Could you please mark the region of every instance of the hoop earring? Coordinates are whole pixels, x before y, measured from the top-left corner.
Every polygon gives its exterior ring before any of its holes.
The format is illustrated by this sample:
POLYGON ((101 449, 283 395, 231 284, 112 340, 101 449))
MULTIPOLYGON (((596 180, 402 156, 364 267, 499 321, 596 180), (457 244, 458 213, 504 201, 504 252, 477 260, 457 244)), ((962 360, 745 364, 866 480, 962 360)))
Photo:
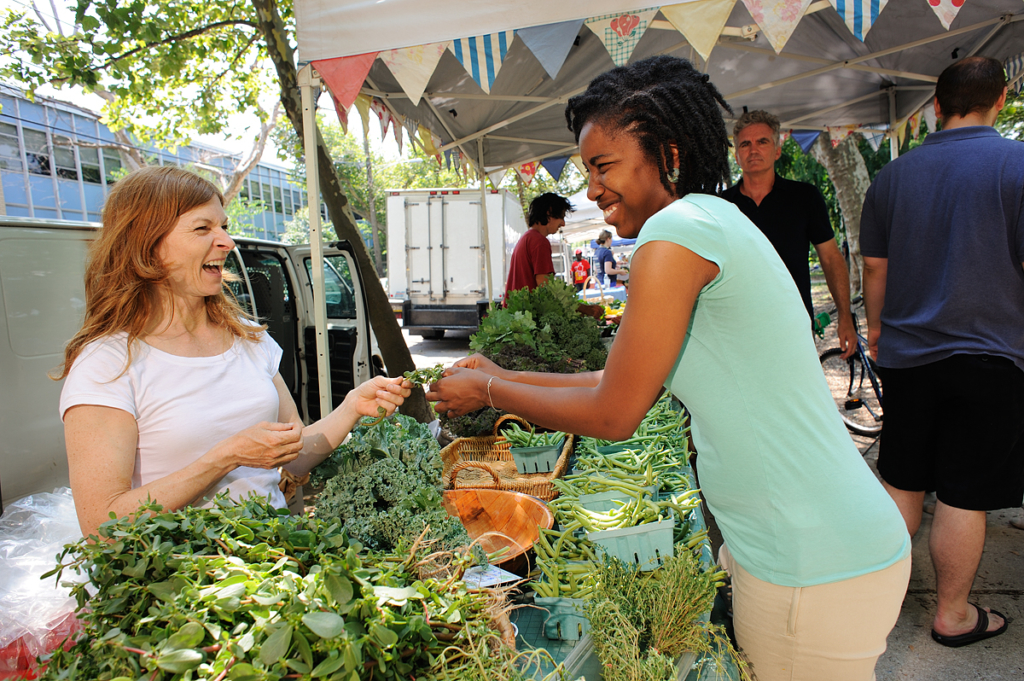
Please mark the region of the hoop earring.
POLYGON ((668 181, 672 184, 676 184, 679 180, 680 176, 680 170, 678 167, 674 167, 672 170, 667 173, 667 177, 668 181))

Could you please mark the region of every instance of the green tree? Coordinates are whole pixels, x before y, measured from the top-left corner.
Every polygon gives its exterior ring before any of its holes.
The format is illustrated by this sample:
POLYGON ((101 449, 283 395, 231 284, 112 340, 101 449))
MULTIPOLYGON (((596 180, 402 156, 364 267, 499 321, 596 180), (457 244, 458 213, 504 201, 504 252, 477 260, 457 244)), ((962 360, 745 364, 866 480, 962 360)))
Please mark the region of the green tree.
MULTIPOLYGON (((261 94, 276 89, 285 115, 300 138, 303 126, 293 40, 294 22, 290 3, 273 0, 128 0, 77 0, 74 27, 68 34, 47 30, 24 12, 5 10, 0 16, 0 54, 25 56, 0 63, 0 75, 26 84, 31 91, 44 83, 82 87, 106 98, 108 119, 140 140, 176 144, 193 134, 221 132, 231 111, 259 111, 261 94)), ((396 376, 415 367, 385 293, 376 277, 365 277, 368 314, 389 373, 396 376)), ((362 242, 349 202, 336 175, 330 152, 317 132, 317 159, 321 194, 338 236, 355 244, 362 242)), ((423 395, 415 391, 403 410, 423 421, 433 418, 423 395)), ((366 249, 354 248, 360 271, 369 273, 375 268, 366 249)))
POLYGON ((1003 136, 1018 140, 1024 140, 1024 89, 1016 93, 1009 93, 1004 107, 997 118, 996 127, 1003 136))

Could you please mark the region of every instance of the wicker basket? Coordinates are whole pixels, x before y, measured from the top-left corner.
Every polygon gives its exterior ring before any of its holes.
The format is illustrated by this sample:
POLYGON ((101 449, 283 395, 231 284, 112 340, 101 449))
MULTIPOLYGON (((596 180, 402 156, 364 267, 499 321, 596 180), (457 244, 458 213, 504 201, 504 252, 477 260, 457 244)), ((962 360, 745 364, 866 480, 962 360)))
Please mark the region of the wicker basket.
POLYGON ((441 457, 443 464, 443 478, 446 489, 495 489, 522 492, 549 502, 559 495, 551 481, 561 477, 566 473, 575 436, 567 434, 561 453, 553 470, 547 473, 523 474, 518 471, 510 450, 511 444, 499 434, 502 423, 511 420, 519 421, 528 428, 529 424, 519 417, 506 414, 495 423, 495 435, 459 438, 441 450, 441 457))

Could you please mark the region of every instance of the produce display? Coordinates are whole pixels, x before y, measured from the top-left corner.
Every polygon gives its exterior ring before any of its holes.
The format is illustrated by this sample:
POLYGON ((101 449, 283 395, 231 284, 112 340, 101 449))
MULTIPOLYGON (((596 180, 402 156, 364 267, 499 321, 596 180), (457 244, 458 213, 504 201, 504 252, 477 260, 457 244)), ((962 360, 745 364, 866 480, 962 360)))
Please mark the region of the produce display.
POLYGON ((325 485, 315 504, 315 514, 320 520, 341 522, 350 536, 373 551, 395 550, 403 540, 408 545, 429 525, 439 546, 448 549, 470 545, 470 540, 458 518, 450 518, 442 506, 442 466, 438 444, 426 426, 407 416, 397 414, 377 425, 358 426, 341 446, 311 473, 311 483, 325 485))
MULTIPOLYGON (((504 369, 556 373, 573 373, 603 369, 607 358, 607 350, 601 340, 601 325, 597 320, 578 311, 580 303, 574 287, 558 279, 553 278, 533 289, 522 289, 510 292, 503 307, 492 305, 470 342, 471 350, 482 354, 504 369)), ((495 421, 504 413, 488 407, 453 419, 441 416, 441 425, 457 436, 463 437, 492 434, 495 421)))
MULTIPOLYGON (((445 367, 441 364, 437 364, 432 367, 405 372, 403 376, 406 380, 416 386, 420 386, 429 385, 437 381, 442 377, 445 367)), ((384 421, 386 417, 386 410, 382 407, 378 407, 376 418, 369 421, 363 421, 360 425, 369 426, 374 426, 384 421)))
POLYGON ((46 577, 68 570, 84 571, 89 581, 73 586, 85 632, 68 651, 56 650, 42 678, 171 681, 198 679, 230 680, 329 679, 336 681, 475 678, 496 680, 524 678, 521 660, 507 644, 511 639, 504 597, 499 591, 470 589, 460 578, 471 559, 466 552, 438 552, 417 539, 394 555, 366 554, 338 521, 282 514, 257 497, 238 504, 219 496, 211 509, 189 507, 170 513, 155 503, 145 504, 135 518, 112 519, 99 527, 100 541, 70 544, 59 557, 61 565, 46 577))
POLYGON ((560 445, 566 436, 563 432, 536 432, 535 428, 531 427, 529 431, 525 430, 516 422, 512 422, 508 427, 502 429, 502 434, 506 440, 510 443, 513 448, 523 448, 543 446, 555 446, 560 445))
POLYGON ((591 438, 581 438, 573 473, 553 482, 561 494, 549 504, 559 530, 543 530, 535 549, 539 578, 529 584, 541 598, 591 598, 594 592, 596 567, 602 550, 588 537, 589 533, 638 527, 675 519, 673 540, 690 549, 700 546, 707 536, 706 530, 694 531, 685 521, 700 504, 699 490, 692 489, 689 476, 684 472, 688 467, 686 444, 688 429, 685 413, 672 408, 670 396, 666 395, 653 406, 630 440, 612 443, 591 438))

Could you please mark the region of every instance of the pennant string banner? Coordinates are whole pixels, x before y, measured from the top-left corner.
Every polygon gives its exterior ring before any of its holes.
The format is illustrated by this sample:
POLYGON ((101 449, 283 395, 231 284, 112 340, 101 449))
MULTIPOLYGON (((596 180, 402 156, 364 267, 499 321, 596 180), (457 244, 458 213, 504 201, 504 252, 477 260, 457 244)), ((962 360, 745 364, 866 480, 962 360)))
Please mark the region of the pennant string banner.
POLYGON ((863 41, 881 12, 889 0, 828 0, 844 20, 847 26, 856 38, 863 41))
POLYGON ((604 15, 585 20, 585 23, 603 43, 616 66, 622 66, 627 63, 635 48, 657 13, 659 8, 649 8, 627 13, 604 15))
POLYGON ((378 53, 374 52, 360 55, 315 61, 312 64, 332 93, 335 99, 345 111, 351 108, 361 88, 378 53))
POLYGON ((1015 93, 1019 93, 1024 85, 1024 52, 1008 59, 1004 62, 1004 67, 1006 71, 1009 90, 1015 93))
POLYGON ((537 171, 537 162, 529 162, 521 165, 516 169, 525 184, 529 187, 537 171))
POLYGON ((450 44, 449 48, 467 71, 485 92, 489 94, 515 34, 515 30, 498 33, 454 40, 450 44))
POLYGON ((811 0, 742 0, 754 20, 760 27, 776 53, 781 53, 797 25, 805 13, 810 4, 811 0))
POLYGON ((540 164, 551 176, 556 182, 559 181, 566 165, 569 160, 569 156, 563 157, 549 158, 541 160, 540 164))
POLYGON ((388 50, 380 53, 380 58, 386 65, 414 106, 418 105, 428 82, 434 71, 443 53, 448 48, 449 42, 443 42, 398 49, 388 50))
POLYGON ((821 131, 807 131, 793 130, 791 133, 793 138, 801 148, 804 154, 809 153, 811 148, 821 134, 821 131))

